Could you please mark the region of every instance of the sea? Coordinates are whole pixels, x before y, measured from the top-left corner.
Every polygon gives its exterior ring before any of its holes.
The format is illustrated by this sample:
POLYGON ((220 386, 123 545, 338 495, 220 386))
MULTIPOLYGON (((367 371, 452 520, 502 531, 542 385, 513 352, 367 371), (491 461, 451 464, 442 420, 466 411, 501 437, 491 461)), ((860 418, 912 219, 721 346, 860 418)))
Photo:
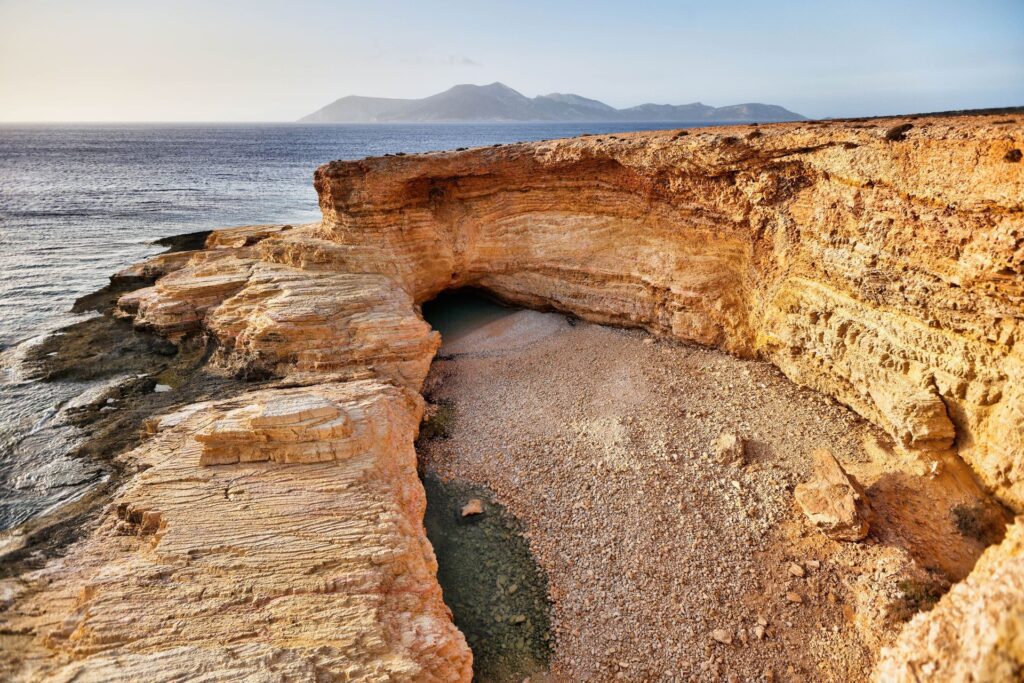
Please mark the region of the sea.
POLYGON ((306 124, 152 124, 0 125, 0 532, 16 533, 17 527, 48 509, 68 503, 98 484, 103 472, 68 455, 82 435, 62 420, 62 410, 98 387, 90 383, 36 381, 27 376, 21 363, 27 348, 81 318, 69 312, 75 300, 102 287, 113 272, 162 250, 152 243, 161 237, 214 228, 260 223, 303 223, 318 220, 319 212, 311 175, 317 166, 332 160, 348 160, 399 152, 411 153, 594 134, 686 127, 680 123, 617 123, 312 125, 306 124))

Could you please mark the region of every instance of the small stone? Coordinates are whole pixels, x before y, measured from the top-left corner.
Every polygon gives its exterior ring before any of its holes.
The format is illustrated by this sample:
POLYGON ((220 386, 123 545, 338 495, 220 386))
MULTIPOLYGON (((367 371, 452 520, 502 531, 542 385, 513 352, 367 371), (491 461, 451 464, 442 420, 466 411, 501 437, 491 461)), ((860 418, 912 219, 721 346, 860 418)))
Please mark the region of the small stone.
POLYGON ((798 594, 794 592, 787 592, 785 597, 788 601, 792 603, 799 604, 803 602, 803 598, 798 594))
POLYGON ((765 628, 761 624, 754 626, 753 631, 754 636, 759 640, 763 640, 765 633, 765 628))
POLYGON ((717 440, 715 444, 715 456, 718 461, 723 464, 733 466, 741 466, 745 464, 745 441, 733 433, 722 433, 717 440))
POLYGON ((515 615, 510 618, 509 623, 517 625, 526 622, 526 616, 519 614, 521 615, 515 615))
POLYGON ((791 563, 788 568, 789 574, 795 577, 802 578, 805 576, 805 571, 799 564, 795 563, 791 563))
POLYGON ((821 567, 820 562, 816 560, 809 560, 805 562, 805 566, 811 569, 817 570, 821 567))
POLYGON ((730 631, 723 629, 716 629, 712 631, 711 636, 714 640, 722 644, 729 645, 732 643, 732 635, 730 631))
POLYGON ((483 503, 479 498, 472 498, 461 508, 461 516, 464 517, 472 516, 482 514, 484 510, 483 503))
POLYGON ((757 619, 758 626, 759 625, 765 628, 768 624, 768 622, 764 617, 760 616, 757 619))
POLYGON ((161 384, 156 384, 153 390, 155 394, 156 393, 164 393, 169 392, 173 389, 169 385, 161 384))

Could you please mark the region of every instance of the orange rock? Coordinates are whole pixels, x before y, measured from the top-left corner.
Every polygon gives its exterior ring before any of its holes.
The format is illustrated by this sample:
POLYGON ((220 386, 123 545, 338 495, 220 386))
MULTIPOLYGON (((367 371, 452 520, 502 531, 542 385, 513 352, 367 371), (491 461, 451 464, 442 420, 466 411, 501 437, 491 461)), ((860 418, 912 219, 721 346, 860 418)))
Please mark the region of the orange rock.
POLYGON ((299 680, 328 676, 358 680, 470 681, 472 656, 442 600, 434 554, 423 530, 425 495, 417 477, 413 438, 424 403, 415 392, 371 380, 248 393, 235 400, 209 403, 156 426, 157 435, 125 457, 144 468, 115 499, 95 531, 38 579, 41 590, 3 613, 3 625, 30 629, 38 636, 32 646, 19 654, 24 680, 151 680, 157 672, 166 679, 240 680, 264 674, 272 661, 273 676, 299 680), (229 465, 202 464, 211 444, 235 456, 229 465), (300 439, 321 435, 328 448, 304 457, 300 439))
MULTIPOLYGON (((1021 227, 1024 175, 1006 154, 1024 146, 1024 126, 1000 124, 998 115, 916 119, 913 140, 893 145, 883 136, 901 120, 786 124, 761 127, 760 137, 747 139, 747 128, 625 134, 610 146, 588 138, 326 164, 314 173, 324 220, 305 226, 257 226, 213 232, 204 250, 141 264, 128 275, 159 280, 120 298, 118 311, 137 325, 177 339, 202 330, 220 345, 217 363, 285 378, 302 387, 253 393, 151 421, 152 440, 126 457, 145 468, 122 489, 100 527, 42 573, 40 586, 3 613, 4 632, 32 634, 32 650, 16 654, 24 678, 144 679, 157 668, 169 678, 237 679, 271 667, 277 677, 385 680, 469 680, 471 655, 439 597, 433 554, 422 532, 423 495, 411 442, 423 407, 417 396, 440 338, 421 318, 418 306, 446 289, 473 285, 512 303, 567 311, 591 321, 643 328, 655 335, 705 344, 772 362, 791 380, 834 397, 886 430, 902 448, 933 453, 954 448, 1005 504, 1024 512, 1024 359, 1020 345, 1024 271, 1021 227)), ((973 639, 969 601, 999 590, 1000 612, 1015 615, 1024 593, 1005 577, 1022 575, 1010 561, 966 588, 964 607, 937 609, 911 623, 973 639)), ((997 625, 998 639, 941 650, 969 667, 977 652, 1003 649, 1013 629, 997 625)), ((885 661, 896 667, 910 655, 901 649, 885 661)))
POLYGON ((812 453, 814 460, 814 475, 811 481, 797 486, 794 493, 797 502, 811 523, 830 538, 842 541, 860 541, 868 535, 870 509, 861 487, 849 476, 831 453, 819 448, 812 453))
POLYGON ((484 512, 483 502, 477 498, 471 498, 461 509, 461 517, 473 516, 481 514, 484 512))

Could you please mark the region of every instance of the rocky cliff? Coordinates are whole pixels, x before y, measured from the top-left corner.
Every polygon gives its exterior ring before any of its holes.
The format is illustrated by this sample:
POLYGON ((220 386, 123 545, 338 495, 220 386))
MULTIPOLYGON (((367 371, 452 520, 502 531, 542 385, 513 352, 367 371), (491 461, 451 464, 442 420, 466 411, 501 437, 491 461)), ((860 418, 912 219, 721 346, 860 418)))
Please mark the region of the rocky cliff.
MULTIPOLYGON (((263 226, 214 232, 203 250, 133 270, 161 276, 155 284, 122 297, 118 309, 136 325, 178 339, 202 332, 217 340, 219 364, 242 373, 286 378, 294 388, 251 395, 160 421, 162 432, 130 457, 153 464, 118 496, 103 526, 48 573, 51 587, 33 594, 9 621, 35 638, 28 671, 107 678, 119 666, 211 671, 226 679, 259 658, 275 671, 300 673, 303 666, 365 678, 468 680, 470 654, 444 612, 422 528, 422 490, 416 478, 412 442, 421 408, 417 396, 439 340, 419 314, 419 305, 447 289, 472 285, 524 306, 562 310, 588 320, 626 326, 768 360, 794 381, 830 395, 884 429, 899 448, 927 462, 960 457, 1009 508, 1024 512, 1024 357, 1017 343, 1024 313, 1024 125, 991 116, 794 124, 614 135, 327 164, 314 174, 324 220, 310 226, 263 226)), ((951 678, 951 668, 908 666, 922 628, 961 634, 938 655, 967 669, 998 659, 1004 671, 1023 660, 1019 633, 978 641, 967 606, 1011 575, 1021 582, 1020 545, 1013 533, 1004 546, 989 550, 982 568, 927 615, 917 618, 883 664, 884 677, 951 678)), ((1024 595, 1014 589, 1000 593, 1003 606, 1020 611, 1024 595)))
POLYGON ((1016 343, 1024 297, 1024 233, 1021 226, 1024 167, 1011 153, 1022 145, 1021 126, 988 118, 918 119, 910 130, 885 136, 895 121, 792 125, 579 138, 545 143, 328 164, 314 176, 325 220, 238 247, 215 241, 185 267, 121 301, 123 311, 164 334, 181 334, 204 326, 240 359, 279 374, 343 369, 374 372, 416 388, 427 366, 432 342, 414 306, 446 289, 473 285, 525 306, 557 308, 597 322, 644 327, 652 332, 771 360, 792 379, 835 397, 886 429, 902 446, 923 452, 955 449, 1009 506, 1024 510, 1024 443, 1020 430, 1024 366, 1016 343))

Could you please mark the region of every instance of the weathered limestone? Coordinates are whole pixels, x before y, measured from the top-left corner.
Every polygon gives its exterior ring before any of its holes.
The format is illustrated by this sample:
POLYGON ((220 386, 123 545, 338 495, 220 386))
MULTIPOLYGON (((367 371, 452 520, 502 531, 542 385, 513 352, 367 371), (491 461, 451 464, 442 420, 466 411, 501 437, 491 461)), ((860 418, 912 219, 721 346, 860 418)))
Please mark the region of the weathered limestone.
MULTIPOLYGON (((1020 217, 1024 195, 1024 167, 1003 160, 1008 149, 1024 146, 1024 126, 982 118, 917 119, 901 143, 884 139, 892 121, 771 126, 749 139, 750 129, 709 129, 681 137, 663 133, 586 138, 467 152, 328 164, 315 175, 325 219, 312 236, 345 245, 346 256, 377 244, 406 290, 419 302, 452 285, 480 285, 507 299, 532 306, 553 306, 599 322, 643 326, 652 331, 769 359, 794 380, 830 394, 888 430, 896 441, 912 449, 943 450, 953 445, 1004 502, 1024 510, 1024 455, 1019 434, 1023 361, 1013 342, 1019 332, 1024 288, 1020 217)), ((259 245, 265 258, 297 265, 306 262, 301 233, 259 245)), ((320 269, 327 252, 315 247, 320 269)))
MULTIPOLYGON (((306 386, 253 394, 153 421, 163 432, 129 457, 152 466, 128 485, 99 531, 40 576, 41 590, 16 602, 4 621, 8 632, 26 634, 22 678, 101 679, 144 672, 209 679, 332 676, 374 680, 468 680, 470 654, 444 611, 422 527, 422 489, 416 477, 412 441, 421 407, 416 398, 439 340, 419 315, 418 305, 449 288, 476 285, 519 305, 563 310, 593 321, 629 326, 769 360, 791 379, 834 397, 885 429, 907 451, 962 458, 1005 504, 1024 512, 1024 357, 1018 342, 1024 314, 1024 166, 1009 159, 1024 146, 1024 125, 996 117, 916 118, 898 139, 885 133, 900 121, 808 123, 663 132, 607 136, 327 164, 314 174, 324 220, 306 226, 251 226, 212 233, 206 249, 136 267, 131 274, 160 277, 153 285, 121 297, 119 311, 138 325, 176 339, 201 332, 218 341, 221 363, 306 386)), ((1001 614, 1017 614, 1024 602, 1020 543, 1006 541, 977 572, 907 632, 958 634, 948 647, 936 636, 928 651, 952 659, 934 675, 948 681, 977 663, 997 681, 1019 640, 1001 614)), ((880 680, 912 661, 902 643, 884 661, 880 680)))
POLYGON ((1017 681, 1024 679, 1024 537, 1024 524, 1018 519, 1007 531, 1005 541, 985 551, 969 578, 952 588, 933 610, 917 615, 908 623, 894 647, 884 650, 876 674, 877 681, 888 683, 939 681, 1017 681))
POLYGON ((17 645, 23 662, 17 680, 157 681, 184 680, 269 680, 469 681, 472 656, 442 601, 434 555, 423 529, 424 494, 417 477, 413 442, 423 403, 414 392, 370 381, 262 391, 184 413, 155 427, 164 430, 127 457, 148 467, 115 499, 97 533, 72 549, 68 557, 30 578, 34 590, 3 616, 5 628, 36 634, 17 645), (203 466, 212 449, 218 462, 233 453, 235 465, 203 466), (327 437, 321 450, 300 448, 303 438, 327 437))
POLYGON ((275 233, 264 225, 211 236, 215 248, 196 256, 192 264, 123 299, 121 308, 143 325, 174 335, 203 325, 237 353, 278 373, 375 365, 384 351, 364 352, 365 362, 344 361, 369 340, 341 320, 394 328, 402 347, 391 356, 392 374, 415 387, 420 369, 413 360, 433 350, 413 307, 446 288, 473 285, 527 306, 560 308, 594 321, 627 325, 769 359, 794 380, 834 396, 887 430, 900 445, 917 450, 945 450, 953 445, 1006 504, 1024 510, 1024 438, 1020 434, 1024 363, 1015 345, 1024 297, 1021 214, 1024 166, 1005 161, 1006 151, 1024 146, 1024 126, 992 117, 918 118, 901 142, 884 139, 892 121, 768 126, 749 138, 750 127, 704 129, 679 138, 671 132, 622 135, 327 164, 315 173, 325 220, 275 233), (298 348, 303 335, 325 340, 347 336, 337 352, 310 339, 311 351, 298 348))

